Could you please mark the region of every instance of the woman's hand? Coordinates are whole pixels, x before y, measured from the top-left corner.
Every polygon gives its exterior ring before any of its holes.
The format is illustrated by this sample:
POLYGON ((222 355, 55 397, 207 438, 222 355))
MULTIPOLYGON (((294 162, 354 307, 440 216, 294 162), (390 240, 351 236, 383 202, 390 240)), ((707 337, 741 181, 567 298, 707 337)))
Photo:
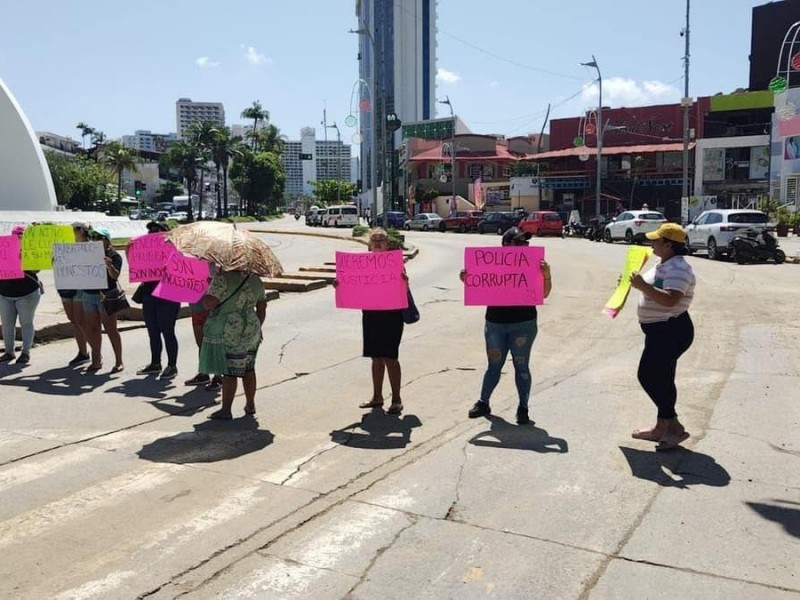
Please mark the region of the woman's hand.
POLYGON ((544 259, 540 261, 540 268, 542 273, 545 280, 551 279, 551 275, 550 266, 548 262, 544 259))
POLYGON ((467 273, 466 269, 462 269, 460 272, 459 277, 462 282, 464 282, 466 277, 467 273))

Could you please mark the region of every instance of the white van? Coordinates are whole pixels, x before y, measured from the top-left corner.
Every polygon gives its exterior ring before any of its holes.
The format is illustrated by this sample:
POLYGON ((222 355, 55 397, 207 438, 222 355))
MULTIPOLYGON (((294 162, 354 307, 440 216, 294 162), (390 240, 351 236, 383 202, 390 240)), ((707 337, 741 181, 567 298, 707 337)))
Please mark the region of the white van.
POLYGON ((354 205, 338 205, 328 207, 325 214, 322 218, 323 220, 322 225, 326 227, 353 227, 359 224, 358 208, 354 205))

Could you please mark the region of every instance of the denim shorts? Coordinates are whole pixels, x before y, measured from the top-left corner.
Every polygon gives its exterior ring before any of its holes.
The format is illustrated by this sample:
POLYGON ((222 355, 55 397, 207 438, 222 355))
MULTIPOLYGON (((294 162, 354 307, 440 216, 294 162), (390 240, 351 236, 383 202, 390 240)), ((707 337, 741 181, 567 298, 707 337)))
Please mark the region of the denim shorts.
POLYGON ((103 307, 101 301, 101 297, 100 293, 90 292, 78 292, 79 295, 80 293, 82 306, 84 313, 91 312, 96 312, 100 313, 103 312, 103 307))

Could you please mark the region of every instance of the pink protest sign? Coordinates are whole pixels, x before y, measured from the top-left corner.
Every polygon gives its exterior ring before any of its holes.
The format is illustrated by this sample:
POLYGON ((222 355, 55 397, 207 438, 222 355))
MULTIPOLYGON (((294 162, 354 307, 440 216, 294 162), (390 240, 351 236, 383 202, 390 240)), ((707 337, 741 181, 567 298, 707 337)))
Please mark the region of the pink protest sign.
POLYGON ((163 270, 175 249, 171 244, 166 241, 165 233, 154 233, 137 237, 132 240, 127 250, 127 256, 129 267, 129 282, 157 281, 161 280, 163 270))
POLYGON ((9 235, 11 236, 0 236, 0 279, 19 279, 25 276, 21 266, 21 248, 19 236, 9 235))
POLYGON ((336 307, 372 310, 393 310, 407 308, 408 304, 406 283, 402 276, 404 267, 403 254, 399 249, 394 251, 357 253, 336 252, 336 272, 337 284, 335 292, 336 307))
POLYGON ((196 258, 184 255, 176 251, 169 256, 160 282, 153 291, 154 296, 167 300, 192 303, 199 301, 205 294, 209 287, 210 271, 208 263, 196 258))
POLYGON ((539 263, 544 259, 544 247, 510 246, 494 247, 465 248, 464 305, 489 306, 511 306, 540 305, 544 303, 544 280, 539 263))

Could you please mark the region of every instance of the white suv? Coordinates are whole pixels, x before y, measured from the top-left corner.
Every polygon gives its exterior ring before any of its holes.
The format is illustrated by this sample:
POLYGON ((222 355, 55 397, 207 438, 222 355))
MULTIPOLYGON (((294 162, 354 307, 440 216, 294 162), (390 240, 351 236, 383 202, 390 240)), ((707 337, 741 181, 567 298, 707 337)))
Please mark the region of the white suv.
POLYGON ((731 250, 730 241, 743 230, 752 228, 761 231, 769 227, 767 215, 761 211, 744 209, 716 209, 704 212, 685 228, 687 236, 687 247, 690 252, 706 249, 710 259, 719 259, 723 255, 729 255, 731 250))
POLYGON ((661 212, 646 210, 634 210, 632 211, 625 211, 615 218, 605 226, 603 234, 604 241, 610 243, 616 240, 624 240, 629 244, 636 242, 642 242, 645 238, 645 234, 657 230, 659 226, 668 221, 661 212))

